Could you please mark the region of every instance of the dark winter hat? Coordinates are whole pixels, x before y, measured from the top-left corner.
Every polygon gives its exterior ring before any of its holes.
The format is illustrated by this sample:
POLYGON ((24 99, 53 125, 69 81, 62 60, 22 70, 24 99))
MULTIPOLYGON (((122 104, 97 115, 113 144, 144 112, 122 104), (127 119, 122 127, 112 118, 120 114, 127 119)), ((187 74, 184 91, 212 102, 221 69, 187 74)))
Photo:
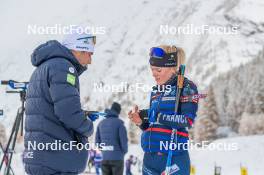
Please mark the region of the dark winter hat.
POLYGON ((111 105, 111 110, 115 111, 117 114, 120 114, 121 110, 121 105, 118 103, 117 102, 113 102, 112 107, 111 105))
POLYGON ((162 48, 156 47, 152 47, 150 51, 150 59, 149 61, 150 65, 158 67, 176 67, 177 65, 177 51, 172 53, 166 53, 162 48))

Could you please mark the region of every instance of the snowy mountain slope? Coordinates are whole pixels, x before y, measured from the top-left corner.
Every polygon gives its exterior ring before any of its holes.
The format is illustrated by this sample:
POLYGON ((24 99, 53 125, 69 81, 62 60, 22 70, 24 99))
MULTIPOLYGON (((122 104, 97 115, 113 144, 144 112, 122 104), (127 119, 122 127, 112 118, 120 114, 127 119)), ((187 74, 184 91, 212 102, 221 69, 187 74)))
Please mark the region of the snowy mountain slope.
MULTIPOLYGON (((48 26, 52 26, 56 24, 66 25, 73 24, 91 25, 97 27, 104 26, 106 34, 102 35, 98 35, 98 43, 95 54, 93 58, 93 63, 82 77, 82 96, 89 96, 90 100, 87 104, 91 109, 96 104, 103 107, 107 105, 107 99, 111 98, 113 93, 94 93, 93 88, 93 84, 102 81, 106 84, 119 84, 121 81, 130 83, 140 82, 152 85, 153 81, 148 66, 148 51, 150 47, 163 43, 174 44, 182 47, 186 50, 188 67, 187 74, 198 83, 200 88, 205 87, 213 77, 251 59, 261 48, 263 44, 263 18, 260 17, 264 6, 262 1, 240 0, 242 1, 218 1, 214 0, 200 1, 196 0, 180 1, 171 0, 166 2, 158 0, 156 1, 132 1, 126 2, 119 0, 115 0, 110 2, 101 0, 89 3, 79 0, 74 3, 63 1, 48 1, 42 3, 31 1, 17 1, 4 1, 1 13, 1 20, 6 22, 0 30, 0 35, 4 42, 0 42, 1 52, 0 79, 7 79, 11 78, 19 80, 28 80, 33 68, 29 61, 29 57, 33 49, 39 44, 49 39, 61 39, 62 35, 27 35, 27 25, 34 24, 48 26), (167 25, 171 27, 183 27, 191 24, 196 27, 203 25, 229 27, 236 24, 240 27, 237 35, 219 35, 213 34, 209 35, 179 34, 160 34, 160 25, 167 25)), ((138 92, 140 93, 124 94, 121 95, 123 99, 129 99, 146 106, 147 99, 142 99, 142 95, 147 98, 147 93, 138 92)), ((8 97, 1 92, 0 98, 2 99, 8 97)))
MULTIPOLYGON (((118 84, 120 80, 127 81, 131 83, 136 82, 142 82, 150 84, 154 83, 150 77, 150 73, 147 64, 148 48, 161 43, 169 43, 178 44, 186 49, 188 61, 188 70, 189 76, 199 83, 200 88, 206 86, 213 77, 232 68, 248 61, 262 49, 263 41, 262 25, 263 20, 257 18, 255 19, 252 14, 247 15, 247 6, 258 9, 263 8, 263 4, 259 3, 252 4, 252 1, 237 1, 231 6, 229 1, 186 1, 179 3, 173 1, 169 1, 165 4, 158 3, 155 1, 150 3, 141 3, 142 10, 134 12, 136 14, 132 17, 123 16, 127 22, 120 23, 119 28, 116 29, 121 37, 119 42, 112 42, 114 46, 117 43, 117 49, 112 49, 111 54, 106 64, 107 68, 105 70, 101 65, 102 71, 99 80, 103 80, 105 83, 114 84, 118 84), (183 26, 192 23, 197 26, 204 24, 215 26, 228 26, 236 24, 239 25, 239 30, 237 35, 203 35, 199 36, 191 35, 159 35, 159 25, 164 24, 171 26, 183 26), (250 37, 248 33, 254 33, 250 37)), ((109 97, 112 94, 106 95, 91 94, 90 99, 100 99, 109 97)), ((134 99, 137 103, 142 101, 142 92, 128 99, 134 99)), ((95 70, 100 71, 96 65, 93 65, 90 70, 95 70)), ((257 10, 252 12, 257 16, 261 11, 257 10)), ((104 60, 96 60, 95 56, 95 64, 104 60)), ((124 100, 131 96, 125 95, 124 100)), ((113 35, 117 35, 115 31, 113 35)))

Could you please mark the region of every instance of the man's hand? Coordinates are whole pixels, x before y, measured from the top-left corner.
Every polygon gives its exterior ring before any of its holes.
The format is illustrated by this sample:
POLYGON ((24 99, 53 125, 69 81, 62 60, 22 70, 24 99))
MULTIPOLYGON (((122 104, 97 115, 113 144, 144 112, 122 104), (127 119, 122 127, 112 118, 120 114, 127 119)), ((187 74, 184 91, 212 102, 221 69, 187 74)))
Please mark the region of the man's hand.
POLYGON ((137 105, 132 109, 134 110, 130 110, 128 113, 128 118, 134 123, 139 126, 140 125, 142 124, 142 119, 140 118, 138 106, 137 105))

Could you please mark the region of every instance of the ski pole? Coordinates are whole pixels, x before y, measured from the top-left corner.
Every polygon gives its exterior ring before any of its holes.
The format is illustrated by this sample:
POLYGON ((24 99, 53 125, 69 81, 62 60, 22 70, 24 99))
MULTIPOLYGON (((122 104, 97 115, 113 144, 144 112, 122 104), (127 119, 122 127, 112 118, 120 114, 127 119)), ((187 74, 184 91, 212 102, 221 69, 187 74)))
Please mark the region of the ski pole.
MULTIPOLYGON (((179 102, 182 88, 183 88, 184 81, 185 65, 180 65, 179 72, 177 76, 177 86, 176 84, 177 89, 176 93, 175 110, 175 115, 177 115, 178 111, 179 102)), ((168 155, 166 164, 165 175, 169 175, 170 173, 171 164, 172 160, 172 149, 170 149, 168 155)), ((177 145, 177 129, 173 129, 171 135, 170 146, 174 141, 174 139, 177 145)))

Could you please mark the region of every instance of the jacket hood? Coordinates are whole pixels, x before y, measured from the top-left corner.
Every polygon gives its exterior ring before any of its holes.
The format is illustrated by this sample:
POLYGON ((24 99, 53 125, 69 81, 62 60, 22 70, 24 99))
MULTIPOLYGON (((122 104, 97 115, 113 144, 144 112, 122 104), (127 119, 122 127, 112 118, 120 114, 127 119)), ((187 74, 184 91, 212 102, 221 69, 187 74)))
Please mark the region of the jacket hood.
POLYGON ((42 44, 35 49, 31 56, 31 61, 33 66, 37 67, 46 61, 56 58, 62 58, 67 60, 73 64, 79 75, 83 73, 83 72, 88 68, 81 65, 71 52, 71 51, 62 45, 57 41, 56 40, 52 40, 42 44))

